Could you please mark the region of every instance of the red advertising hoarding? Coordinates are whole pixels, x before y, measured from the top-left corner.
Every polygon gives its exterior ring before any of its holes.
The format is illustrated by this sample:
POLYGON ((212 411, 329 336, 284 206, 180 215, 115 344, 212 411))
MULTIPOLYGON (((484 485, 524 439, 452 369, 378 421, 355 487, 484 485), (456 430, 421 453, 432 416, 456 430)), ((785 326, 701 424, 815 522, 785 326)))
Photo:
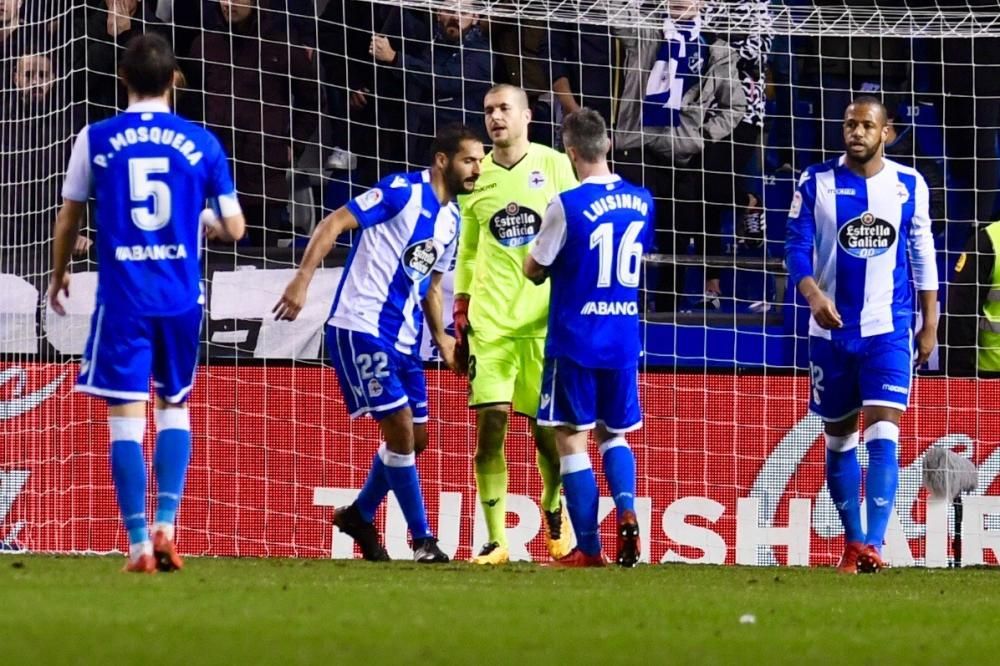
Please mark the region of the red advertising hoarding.
MULTIPOLYGON (((638 462, 638 507, 649 561, 830 564, 839 556, 843 535, 824 486, 821 423, 806 411, 807 378, 781 376, 647 373, 642 376, 645 428, 630 436, 638 462)), ((332 373, 319 367, 210 367, 201 367, 191 401, 195 446, 180 518, 179 542, 184 553, 217 556, 350 557, 350 543, 331 527, 332 506, 347 502, 362 484, 379 438, 373 420, 349 421, 332 373)), ((70 390, 76 366, 28 363, 0 367, 0 542, 3 548, 66 552, 104 552, 123 549, 126 539, 118 518, 108 464, 108 440, 104 404, 70 390)), ((947 446, 980 465, 980 494, 1000 495, 1000 384, 969 380, 920 378, 902 429, 900 492, 885 551, 896 565, 919 564, 929 555, 926 492, 920 489, 920 458, 929 446, 947 446)), ((466 559, 486 535, 477 514, 472 464, 472 417, 465 405, 466 380, 442 371, 429 371, 431 445, 418 461, 430 518, 447 553, 466 559)), ((514 558, 545 558, 537 506, 540 484, 525 420, 515 417, 506 449, 511 473, 508 525, 514 558)), ((405 526, 396 506, 378 518, 393 556, 406 557, 405 526)), ((150 418, 145 443, 150 455, 155 435, 150 418)), ((601 511, 610 512, 612 502, 605 496, 601 511)), ((944 513, 935 525, 948 529, 944 513)))

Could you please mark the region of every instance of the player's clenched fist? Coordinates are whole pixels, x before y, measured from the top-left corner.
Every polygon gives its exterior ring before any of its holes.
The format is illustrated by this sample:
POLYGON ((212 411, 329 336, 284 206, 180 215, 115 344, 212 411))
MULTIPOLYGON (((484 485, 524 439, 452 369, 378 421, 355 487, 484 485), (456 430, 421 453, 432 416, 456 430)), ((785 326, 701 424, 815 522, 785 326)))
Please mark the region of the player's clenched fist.
POLYGON ((287 286, 283 294, 272 310, 276 320, 294 321, 304 306, 308 286, 308 282, 300 276, 297 275, 287 286))

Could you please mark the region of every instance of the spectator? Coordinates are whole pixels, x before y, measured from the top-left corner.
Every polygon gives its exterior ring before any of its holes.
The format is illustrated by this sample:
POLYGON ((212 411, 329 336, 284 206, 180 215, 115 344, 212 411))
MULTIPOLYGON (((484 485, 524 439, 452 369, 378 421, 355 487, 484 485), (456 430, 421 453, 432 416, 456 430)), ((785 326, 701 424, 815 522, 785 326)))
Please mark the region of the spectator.
MULTIPOLYGON (((526 90, 532 114, 532 121, 529 127, 529 140, 551 146, 554 138, 552 96, 550 92, 548 64, 544 56, 547 40, 547 26, 540 21, 522 18, 504 18, 494 17, 490 24, 490 40, 498 62, 495 83, 508 83, 526 90)), ((501 0, 497 4, 499 9, 518 12, 521 3, 510 0, 501 0)))
MULTIPOLYGON (((950 159, 954 160, 950 169, 952 174, 975 189, 975 196, 972 202, 974 219, 981 224, 994 220, 999 212, 997 206, 1000 187, 1000 157, 997 146, 1000 135, 1000 38, 993 33, 961 39, 945 39, 943 48, 945 67, 945 124, 948 134, 946 142, 950 159)), ((939 0, 940 9, 954 11, 997 11, 997 0, 939 0)))
POLYGON ((923 176, 929 188, 929 211, 935 234, 942 232, 946 219, 945 184, 943 162, 943 155, 928 155, 920 150, 916 139, 914 127, 906 123, 904 118, 900 118, 899 109, 895 107, 887 107, 889 122, 888 129, 889 133, 884 148, 886 156, 900 163, 917 169, 923 176))
POLYGON ((376 61, 383 64, 402 68, 405 75, 405 92, 407 104, 408 131, 410 135, 410 162, 423 167, 430 142, 438 128, 453 123, 461 123, 478 129, 486 140, 482 119, 483 99, 492 85, 492 56, 487 39, 480 28, 478 15, 458 12, 441 11, 436 14, 436 27, 432 47, 425 52, 404 54, 394 50, 386 36, 373 35, 369 49, 376 61))
MULTIPOLYGON (((842 129, 843 111, 857 94, 872 94, 882 97, 887 107, 896 106, 912 92, 910 63, 912 59, 911 42, 904 38, 862 36, 856 37, 820 36, 806 42, 810 54, 802 57, 802 75, 798 89, 801 98, 811 103, 815 113, 822 118, 821 148, 827 156, 839 153, 843 146, 842 129)), ((831 19, 842 17, 847 10, 858 17, 871 10, 871 0, 812 0, 815 5, 824 9, 824 15, 831 19)), ((879 0, 879 8, 902 11, 911 0, 879 0)))
POLYGON ((234 161, 235 182, 247 222, 248 236, 252 245, 276 245, 277 241, 289 238, 291 228, 288 220, 289 170, 317 131, 319 104, 318 74, 312 51, 298 45, 294 35, 289 34, 283 21, 258 7, 258 0, 221 0, 218 10, 228 26, 224 31, 206 32, 193 44, 191 57, 202 62, 202 70, 192 87, 205 93, 203 108, 207 125, 215 132, 234 161))
POLYGON ((159 32, 169 39, 171 30, 156 17, 157 0, 101 0, 100 5, 88 9, 86 28, 87 32, 86 49, 86 98, 88 102, 88 120, 92 122, 114 115, 128 103, 125 89, 118 79, 118 64, 128 42, 132 37, 150 30, 159 32))
POLYGON ((319 42, 324 45, 321 54, 325 94, 335 125, 327 148, 341 147, 358 157, 358 183, 364 186, 373 185, 386 174, 406 169, 405 111, 402 98, 403 78, 400 68, 376 67, 370 52, 372 33, 386 36, 394 50, 405 55, 413 51, 424 52, 432 37, 429 16, 422 12, 377 3, 331 0, 321 14, 319 24, 319 42))
POLYGON ((972 376, 1000 378, 1000 260, 1000 221, 982 227, 970 240, 965 252, 960 257, 956 265, 954 278, 950 284, 947 301, 947 315, 941 330, 942 335, 941 344, 942 364, 949 376, 972 376))
POLYGON ((599 112, 610 129, 613 125, 611 114, 612 104, 612 83, 614 69, 619 66, 615 56, 615 39, 607 22, 597 25, 589 23, 576 25, 561 23, 552 26, 539 57, 548 60, 551 77, 551 89, 560 108, 555 120, 585 106, 599 112))
MULTIPOLYGON (((616 31, 625 51, 624 85, 614 135, 616 170, 629 181, 645 184, 659 201, 656 218, 657 244, 660 250, 685 256, 692 241, 698 254, 721 255, 721 237, 717 228, 706 229, 702 206, 702 181, 701 162, 704 146, 729 137, 746 112, 747 105, 737 68, 737 55, 731 46, 719 38, 709 42, 701 33, 700 0, 672 0, 661 29, 631 28, 616 31)), ((657 285, 665 294, 657 299, 656 307, 670 307, 675 287, 680 291, 679 277, 685 274, 675 266, 668 269, 657 285)), ((719 291, 719 270, 706 268, 704 293, 714 302, 719 291)))
POLYGON ((18 30, 21 18, 20 13, 23 0, 0 0, 0 55, 5 61, 16 55, 18 48, 18 30))
MULTIPOLYGON (((0 130, 2 156, 0 160, 0 271, 39 278, 38 285, 43 285, 48 268, 48 242, 60 195, 62 174, 68 155, 72 134, 67 106, 57 91, 59 79, 52 57, 46 54, 28 54, 16 60, 11 77, 13 88, 5 100, 0 130)), ((77 249, 85 252, 90 243, 82 237, 77 249)))
POLYGON ((705 162, 709 215, 718 216, 735 205, 742 211, 736 231, 741 243, 759 247, 764 233, 762 168, 763 164, 762 132, 764 127, 767 102, 765 92, 768 53, 774 36, 768 0, 741 0, 736 3, 711 0, 702 14, 706 29, 715 31, 717 36, 728 42, 738 55, 737 67, 747 104, 745 113, 728 139, 706 147, 705 162))

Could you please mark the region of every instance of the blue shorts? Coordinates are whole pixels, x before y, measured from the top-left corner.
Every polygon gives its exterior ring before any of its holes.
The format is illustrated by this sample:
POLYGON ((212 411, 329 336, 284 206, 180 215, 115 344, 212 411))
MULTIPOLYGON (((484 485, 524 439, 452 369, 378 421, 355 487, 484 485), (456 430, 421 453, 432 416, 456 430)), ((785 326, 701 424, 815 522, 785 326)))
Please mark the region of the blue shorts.
POLYGON ((92 317, 91 328, 80 366, 76 390, 104 398, 113 403, 144 401, 149 398, 149 378, 152 373, 157 394, 169 404, 182 404, 192 388, 198 359, 203 308, 200 304, 181 314, 166 316, 134 315, 99 304, 92 317))
POLYGON ((545 357, 538 420, 539 425, 568 427, 579 431, 592 429, 599 422, 611 433, 625 433, 642 427, 642 417, 638 393, 638 375, 636 366, 623 369, 596 369, 584 367, 566 358, 553 358, 545 357))
POLYGON ((907 409, 913 366, 912 333, 908 328, 865 338, 831 340, 811 335, 809 349, 811 386, 810 409, 826 421, 839 421, 857 413, 862 406, 885 406, 903 410, 907 409))
POLYGON ((326 333, 327 354, 329 363, 336 372, 346 406, 352 419, 368 413, 379 420, 407 406, 411 408, 414 423, 426 423, 428 418, 427 393, 422 361, 418 354, 402 354, 390 343, 369 334, 328 326, 326 333))

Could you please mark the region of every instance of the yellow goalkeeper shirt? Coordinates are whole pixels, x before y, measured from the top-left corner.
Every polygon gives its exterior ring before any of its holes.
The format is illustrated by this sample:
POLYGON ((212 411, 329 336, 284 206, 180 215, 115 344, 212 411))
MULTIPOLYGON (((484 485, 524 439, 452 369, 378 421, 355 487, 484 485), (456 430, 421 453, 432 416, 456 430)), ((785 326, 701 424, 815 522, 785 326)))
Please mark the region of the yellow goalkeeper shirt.
POLYGON ((523 275, 522 264, 539 230, 546 207, 556 195, 579 184, 566 155, 543 145, 532 143, 521 160, 509 168, 494 164, 492 152, 484 158, 480 177, 473 192, 458 198, 461 214, 461 227, 455 277, 455 292, 471 295, 469 319, 478 339, 489 341, 507 337, 544 337, 546 333, 550 290, 548 282, 536 287, 523 275))

